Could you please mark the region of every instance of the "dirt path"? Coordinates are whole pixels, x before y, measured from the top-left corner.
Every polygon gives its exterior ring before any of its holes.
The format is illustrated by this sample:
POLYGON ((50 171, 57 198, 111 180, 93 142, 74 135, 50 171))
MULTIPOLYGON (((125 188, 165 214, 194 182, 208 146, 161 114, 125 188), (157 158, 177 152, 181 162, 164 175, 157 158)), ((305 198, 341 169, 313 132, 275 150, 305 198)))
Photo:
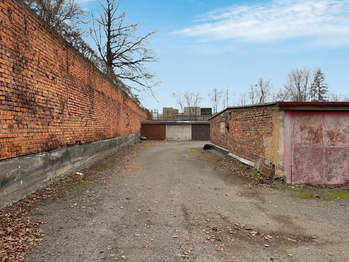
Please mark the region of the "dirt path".
POLYGON ((66 187, 59 199, 44 201, 31 211, 28 217, 33 221, 41 220, 45 223, 40 226, 45 235, 42 242, 31 250, 25 261, 95 261, 99 260, 116 261, 286 261, 349 261, 349 236, 348 199, 335 199, 330 201, 315 199, 300 199, 294 196, 293 191, 251 185, 249 181, 219 167, 218 161, 221 156, 201 150, 204 142, 154 142, 154 145, 135 150, 125 150, 120 153, 122 157, 111 157, 97 166, 85 171, 90 174, 96 173, 90 184, 80 182, 66 187))

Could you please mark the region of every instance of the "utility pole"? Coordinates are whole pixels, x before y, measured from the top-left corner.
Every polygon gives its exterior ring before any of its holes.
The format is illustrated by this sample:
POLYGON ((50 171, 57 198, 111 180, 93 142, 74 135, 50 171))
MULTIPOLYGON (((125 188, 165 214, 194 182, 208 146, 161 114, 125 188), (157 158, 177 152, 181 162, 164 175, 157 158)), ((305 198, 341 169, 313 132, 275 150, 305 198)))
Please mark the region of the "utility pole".
POLYGON ((227 86, 227 108, 228 106, 229 101, 228 94, 229 96, 228 91, 228 84, 227 86))

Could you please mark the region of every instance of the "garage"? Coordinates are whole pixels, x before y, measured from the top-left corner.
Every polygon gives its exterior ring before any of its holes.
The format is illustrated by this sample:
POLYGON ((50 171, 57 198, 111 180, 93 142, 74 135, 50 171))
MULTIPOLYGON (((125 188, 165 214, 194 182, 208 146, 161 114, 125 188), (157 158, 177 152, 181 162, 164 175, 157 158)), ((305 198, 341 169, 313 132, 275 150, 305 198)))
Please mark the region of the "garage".
POLYGON ((229 107, 211 117, 210 122, 211 135, 210 140, 213 146, 224 149, 232 157, 259 170, 262 175, 271 179, 279 179, 291 184, 343 184, 349 182, 349 102, 276 102, 265 104, 229 107))
POLYGON ((149 140, 166 140, 166 125, 164 124, 154 124, 148 123, 150 124, 142 124, 141 127, 141 135, 146 137, 149 140))
POLYGON ((209 141, 210 139, 210 126, 206 124, 207 125, 200 124, 196 124, 198 125, 192 125, 192 140, 197 141, 209 141))
POLYGON ((175 125, 171 124, 173 125, 167 125, 167 130, 166 134, 167 140, 191 140, 191 128, 192 126, 187 124, 185 125, 175 125))
POLYGON ((141 135, 147 137, 148 140, 185 140, 206 141, 210 140, 210 121, 143 121, 141 124, 141 135))

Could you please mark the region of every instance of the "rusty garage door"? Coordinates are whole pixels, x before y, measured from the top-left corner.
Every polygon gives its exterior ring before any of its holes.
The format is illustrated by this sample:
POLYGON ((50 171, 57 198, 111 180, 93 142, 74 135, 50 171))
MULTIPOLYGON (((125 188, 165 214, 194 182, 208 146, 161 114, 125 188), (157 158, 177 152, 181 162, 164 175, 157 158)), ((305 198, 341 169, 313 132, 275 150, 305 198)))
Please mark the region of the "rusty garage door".
POLYGON ((304 183, 319 184, 339 184, 344 183, 349 180, 349 112, 308 112, 310 111, 296 112, 288 112, 290 120, 291 128, 291 152, 290 156, 291 170, 291 183, 296 184, 304 183))
POLYGON ((165 140, 166 138, 166 125, 164 124, 142 124, 141 129, 141 135, 146 137, 149 140, 165 140))
POLYGON ((209 141, 210 139, 210 125, 208 124, 193 124, 192 127, 192 140, 201 141, 209 141))

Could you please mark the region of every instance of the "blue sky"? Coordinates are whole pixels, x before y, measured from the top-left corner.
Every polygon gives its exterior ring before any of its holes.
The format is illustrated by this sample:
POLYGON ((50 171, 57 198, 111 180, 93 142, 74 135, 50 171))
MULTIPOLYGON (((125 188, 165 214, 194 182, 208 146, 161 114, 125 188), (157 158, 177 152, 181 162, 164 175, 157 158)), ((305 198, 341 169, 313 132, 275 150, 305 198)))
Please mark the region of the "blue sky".
MULTIPOLYGON (((149 94, 142 94, 141 101, 147 109, 157 109, 162 113, 162 107, 172 107, 179 108, 171 94, 172 92, 199 91, 204 99, 200 107, 212 107, 208 94, 213 88, 229 90, 229 106, 236 104, 239 93, 246 92, 250 84, 256 84, 259 78, 271 79, 271 83, 276 90, 282 87, 290 70, 299 67, 322 67, 331 93, 349 95, 349 0, 297 1, 288 0, 260 1, 246 0, 242 1, 224 0, 211 1, 205 0, 174 0, 170 1, 150 0, 123 0, 119 11, 127 10, 128 20, 141 23, 139 33, 144 34, 151 28, 159 28, 159 33, 151 41, 151 47, 160 57, 159 62, 146 65, 149 69, 157 73, 157 80, 162 83, 154 89, 157 101, 149 94)), ((83 8, 92 9, 97 13, 98 2, 89 0, 76 0, 83 8)))

